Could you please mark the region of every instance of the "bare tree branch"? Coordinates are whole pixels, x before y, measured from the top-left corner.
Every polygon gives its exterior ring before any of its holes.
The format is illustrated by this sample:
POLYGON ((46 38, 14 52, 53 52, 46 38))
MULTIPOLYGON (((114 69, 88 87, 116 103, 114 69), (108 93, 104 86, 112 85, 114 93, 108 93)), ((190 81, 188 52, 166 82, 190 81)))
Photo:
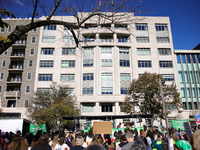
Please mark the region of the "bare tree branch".
POLYGON ((34 11, 33 11, 31 23, 33 23, 35 14, 36 12, 38 0, 35 1, 34 11))
POLYGON ((63 0, 58 0, 54 8, 50 14, 47 18, 47 20, 50 20, 53 15, 60 4, 60 2, 63 0))

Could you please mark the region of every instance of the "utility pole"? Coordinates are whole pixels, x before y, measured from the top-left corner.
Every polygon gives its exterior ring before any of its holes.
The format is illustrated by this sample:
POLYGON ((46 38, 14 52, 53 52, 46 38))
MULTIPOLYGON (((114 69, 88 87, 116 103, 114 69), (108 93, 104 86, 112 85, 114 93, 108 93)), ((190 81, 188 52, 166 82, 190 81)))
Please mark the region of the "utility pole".
POLYGON ((165 116, 165 119, 167 131, 168 138, 169 136, 168 122, 167 117, 165 104, 164 97, 164 92, 163 91, 161 79, 159 77, 159 82, 161 95, 162 99, 163 107, 163 112, 165 116))

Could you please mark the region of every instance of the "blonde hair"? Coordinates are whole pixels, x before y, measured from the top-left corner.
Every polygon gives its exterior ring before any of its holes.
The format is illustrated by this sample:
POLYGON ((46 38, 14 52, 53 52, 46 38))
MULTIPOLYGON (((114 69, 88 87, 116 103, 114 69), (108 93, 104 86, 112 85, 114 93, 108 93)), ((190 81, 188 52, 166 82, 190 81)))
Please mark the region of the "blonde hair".
POLYGON ((53 148, 57 145, 56 144, 60 143, 58 141, 58 135, 55 135, 52 141, 51 147, 53 148))
POLYGON ((21 137, 16 137, 11 143, 9 147, 8 146, 8 150, 27 150, 29 146, 29 145, 26 139, 21 137))
POLYGON ((191 144, 192 148, 192 150, 200 150, 200 143, 199 145, 200 141, 200 130, 198 130, 194 132, 191 136, 189 142, 191 144))

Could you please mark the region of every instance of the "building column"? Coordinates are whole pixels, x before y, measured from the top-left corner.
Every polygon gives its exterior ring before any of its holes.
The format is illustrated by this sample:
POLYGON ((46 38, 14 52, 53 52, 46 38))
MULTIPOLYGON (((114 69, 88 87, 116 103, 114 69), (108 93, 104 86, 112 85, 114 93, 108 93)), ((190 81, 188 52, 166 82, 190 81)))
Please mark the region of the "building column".
POLYGON ((96 102, 96 110, 95 108, 96 112, 96 115, 99 115, 100 112, 98 111, 100 111, 99 102, 96 102))
POLYGON ((119 107, 119 102, 116 102, 115 105, 115 115, 119 115, 120 110, 119 107))

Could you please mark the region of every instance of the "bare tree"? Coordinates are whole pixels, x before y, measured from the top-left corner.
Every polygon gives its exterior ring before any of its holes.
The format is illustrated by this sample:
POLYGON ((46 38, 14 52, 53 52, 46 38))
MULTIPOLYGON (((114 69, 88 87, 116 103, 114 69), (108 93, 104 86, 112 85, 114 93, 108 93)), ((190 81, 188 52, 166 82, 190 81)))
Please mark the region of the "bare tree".
MULTIPOLYGON (((148 14, 148 9, 141 4, 142 2, 138 0, 91 0, 86 1, 72 0, 65 1, 61 0, 53 0, 48 2, 50 3, 46 3, 41 0, 35 0, 25 1, 22 0, 19 2, 24 3, 24 7, 26 6, 29 8, 28 17, 32 16, 31 17, 31 21, 29 24, 17 26, 16 27, 13 32, 6 37, 7 40, 0 40, 0 54, 1 54, 19 39, 23 35, 33 29, 47 25, 52 25, 50 24, 58 25, 62 25, 68 28, 72 35, 75 41, 77 47, 84 41, 80 38, 78 29, 79 30, 83 28, 88 28, 84 24, 85 22, 94 20, 92 18, 98 18, 95 24, 91 24, 90 28, 91 27, 99 26, 103 26, 107 28, 107 25, 115 23, 123 26, 123 21, 130 25, 137 21, 137 17, 132 17, 137 13, 147 12, 148 14), (52 19, 54 15, 60 15, 60 16, 64 15, 73 16, 76 21, 72 23, 72 22, 61 20, 56 20, 52 19), (44 13, 45 19, 40 19, 34 18, 39 15, 44 13)), ((108 29, 113 32, 111 28, 108 29)))

